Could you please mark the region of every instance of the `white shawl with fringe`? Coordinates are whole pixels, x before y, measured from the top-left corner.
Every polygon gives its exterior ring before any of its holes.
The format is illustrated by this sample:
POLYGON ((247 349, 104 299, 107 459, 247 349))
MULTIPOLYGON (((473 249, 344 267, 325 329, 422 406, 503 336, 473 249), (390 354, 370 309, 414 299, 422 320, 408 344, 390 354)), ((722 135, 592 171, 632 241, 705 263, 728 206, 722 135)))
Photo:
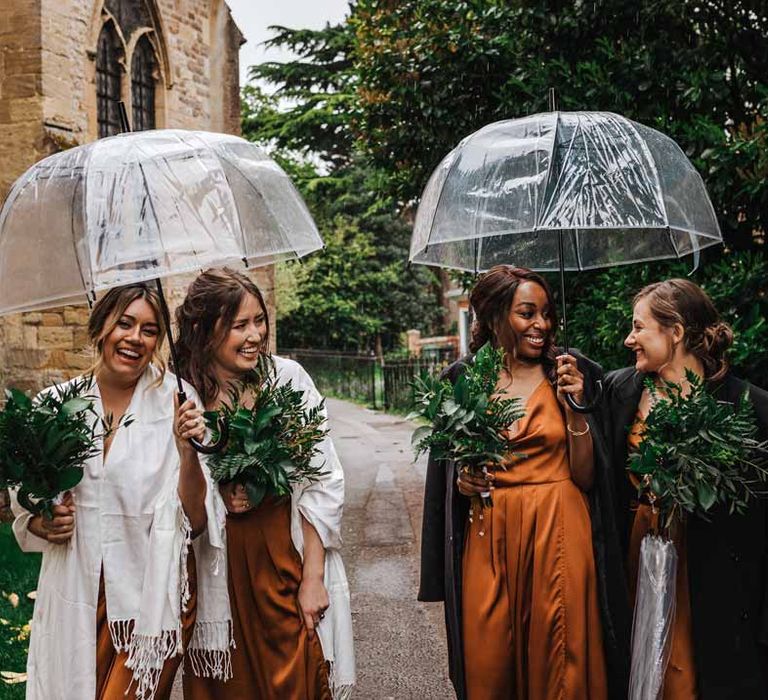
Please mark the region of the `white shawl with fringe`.
MULTIPOLYGON (((320 445, 320 454, 314 459, 325 468, 326 475, 317 481, 297 486, 292 492, 291 536, 295 547, 302 558, 304 546, 301 515, 316 529, 326 550, 324 583, 329 595, 330 605, 317 630, 324 656, 330 667, 330 685, 334 700, 345 700, 350 697, 356 678, 349 586, 340 552, 341 542, 341 522, 344 499, 344 473, 332 441, 328 435, 320 445)), ((303 391, 310 407, 317 405, 323 400, 308 373, 295 361, 273 355, 277 377, 280 384, 291 382, 294 388, 303 391)))
MULTIPOLYGON (((105 463, 100 453, 86 463, 84 478, 72 491, 76 509, 75 534, 68 544, 56 545, 36 537, 26 527, 31 515, 12 500, 16 517, 12 527, 22 550, 44 553, 33 617, 28 660, 27 700, 81 700, 95 697, 96 667, 96 615, 100 577, 103 571, 109 628, 115 648, 128 653, 138 699, 152 699, 164 660, 181 652, 181 614, 189 595, 186 563, 191 530, 178 496, 179 460, 172 431, 175 378, 168 373, 158 386, 159 371, 151 365, 140 379, 127 412, 134 422, 117 430, 105 463)), ((198 579, 198 614, 206 622, 204 635, 197 634, 198 658, 205 660, 199 671, 215 677, 228 678, 231 640, 231 618, 228 603, 205 593, 226 584, 224 513, 218 490, 208 481, 206 501, 207 529, 196 548, 198 579)), ((89 393, 96 397, 95 409, 103 412, 96 382, 89 393)), ((187 396, 197 398, 193 389, 186 385, 187 396)))

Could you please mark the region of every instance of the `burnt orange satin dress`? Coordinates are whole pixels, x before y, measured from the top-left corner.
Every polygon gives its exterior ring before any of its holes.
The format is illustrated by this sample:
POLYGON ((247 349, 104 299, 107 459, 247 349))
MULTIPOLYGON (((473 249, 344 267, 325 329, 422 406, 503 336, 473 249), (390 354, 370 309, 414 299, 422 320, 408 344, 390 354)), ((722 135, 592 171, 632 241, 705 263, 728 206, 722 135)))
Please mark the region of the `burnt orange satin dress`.
MULTIPOLYGON (((676 584, 676 608, 669 662, 665 676, 662 700, 696 700, 697 696, 692 632, 691 611, 687 562, 686 529, 684 524, 678 524, 671 536, 678 555, 678 568, 676 584)), ((650 505, 641 502, 637 504, 631 533, 628 556, 629 589, 634 604, 639 566, 640 549, 642 540, 649 531, 658 531, 658 515, 650 505)), ((638 414, 628 436, 628 446, 630 450, 636 450, 642 440, 643 418, 638 414)))
MULTIPOLYGON (((102 575, 100 582, 97 610, 97 669, 96 700, 134 700, 134 685, 132 681, 132 671, 126 667, 127 653, 123 652, 117 653, 113 645, 108 625, 107 603, 104 591, 104 580, 102 575)), ((191 640, 196 616, 197 585, 194 554, 190 546, 187 561, 189 576, 190 598, 187 605, 187 612, 182 614, 182 641, 185 649, 191 640)), ((182 661, 182 656, 178 655, 167 660, 162 670, 154 700, 169 700, 176 673, 182 661)))
POLYGON ((232 651, 232 678, 226 682, 193 676, 187 664, 184 677, 184 700, 331 700, 328 679, 328 670, 317 635, 310 639, 300 614, 298 592, 302 574, 302 563, 290 536, 290 499, 267 498, 257 508, 240 515, 228 515, 227 522, 228 584, 233 623, 235 647, 232 651))
POLYGON ((484 508, 482 522, 475 507, 467 530, 463 555, 462 619, 468 700, 603 700, 608 696, 589 511, 586 497, 570 478, 565 425, 554 390, 546 379, 531 394, 516 436, 516 451, 525 453, 528 458, 514 462, 507 470, 496 471, 492 506, 484 508))

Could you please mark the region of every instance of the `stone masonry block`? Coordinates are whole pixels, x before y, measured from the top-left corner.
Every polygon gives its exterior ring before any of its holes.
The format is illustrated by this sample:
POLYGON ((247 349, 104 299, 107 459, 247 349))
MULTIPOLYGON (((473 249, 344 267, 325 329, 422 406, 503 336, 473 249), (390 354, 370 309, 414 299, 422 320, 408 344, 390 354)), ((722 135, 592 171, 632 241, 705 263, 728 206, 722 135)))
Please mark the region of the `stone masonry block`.
POLYGON ((42 326, 47 327, 59 327, 64 325, 64 316, 62 313, 48 312, 44 312, 42 315, 42 326))
POLYGON ((69 350, 73 349, 73 331, 71 327, 40 327, 38 333, 38 342, 41 347, 52 350, 59 349, 64 349, 69 350))
POLYGON ((89 309, 84 306, 82 307, 65 307, 63 314, 64 314, 64 321, 66 325, 87 326, 90 315, 89 309))

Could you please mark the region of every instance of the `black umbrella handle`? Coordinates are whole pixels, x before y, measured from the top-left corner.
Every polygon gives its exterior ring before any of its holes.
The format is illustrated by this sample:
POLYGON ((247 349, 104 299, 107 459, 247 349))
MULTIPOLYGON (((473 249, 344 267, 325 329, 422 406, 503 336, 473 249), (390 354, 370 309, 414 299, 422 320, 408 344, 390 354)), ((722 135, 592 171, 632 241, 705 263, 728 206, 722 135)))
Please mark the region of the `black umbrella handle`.
POLYGON ((578 404, 570 394, 566 394, 566 402, 573 411, 580 414, 589 414, 595 412, 599 407, 602 401, 603 393, 603 385, 601 380, 596 381, 596 387, 595 396, 592 401, 584 405, 578 404))
MULTIPOLYGON (((193 438, 188 439, 190 443, 198 453, 207 454, 214 454, 223 450, 227 446, 229 435, 228 423, 223 417, 219 416, 217 423, 217 428, 219 437, 217 441, 207 445, 193 438)), ((182 405, 187 399, 185 391, 178 391, 178 397, 179 405, 182 405)))
MULTIPOLYGON (((160 278, 155 279, 161 313, 168 338, 172 365, 177 381, 177 394, 180 407, 187 399, 179 372, 179 366, 176 348, 172 333, 170 313, 160 278)), ((204 454, 213 454, 222 451, 226 446, 229 436, 228 423, 220 416, 217 424, 219 439, 214 443, 206 445, 194 439, 188 440, 197 452, 204 454)))

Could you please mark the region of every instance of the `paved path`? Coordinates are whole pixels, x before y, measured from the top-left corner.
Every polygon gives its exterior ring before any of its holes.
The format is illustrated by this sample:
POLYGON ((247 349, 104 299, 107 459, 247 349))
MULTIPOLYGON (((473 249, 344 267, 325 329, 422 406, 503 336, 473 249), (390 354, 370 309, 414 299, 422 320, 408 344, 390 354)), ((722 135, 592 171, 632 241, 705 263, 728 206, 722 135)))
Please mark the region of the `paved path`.
MULTIPOLYGON (((358 676, 355 698, 361 700, 408 700, 412 698, 442 700, 455 698, 448 679, 445 637, 441 604, 423 604, 416 601, 418 581, 418 538, 420 534, 425 458, 413 464, 410 436, 413 426, 401 418, 372 411, 344 401, 328 399, 328 408, 331 419, 331 433, 344 468, 346 477, 346 500, 343 526, 344 542, 343 554, 351 589, 358 676)), ((172 700, 181 700, 181 692, 175 692, 172 700)))

